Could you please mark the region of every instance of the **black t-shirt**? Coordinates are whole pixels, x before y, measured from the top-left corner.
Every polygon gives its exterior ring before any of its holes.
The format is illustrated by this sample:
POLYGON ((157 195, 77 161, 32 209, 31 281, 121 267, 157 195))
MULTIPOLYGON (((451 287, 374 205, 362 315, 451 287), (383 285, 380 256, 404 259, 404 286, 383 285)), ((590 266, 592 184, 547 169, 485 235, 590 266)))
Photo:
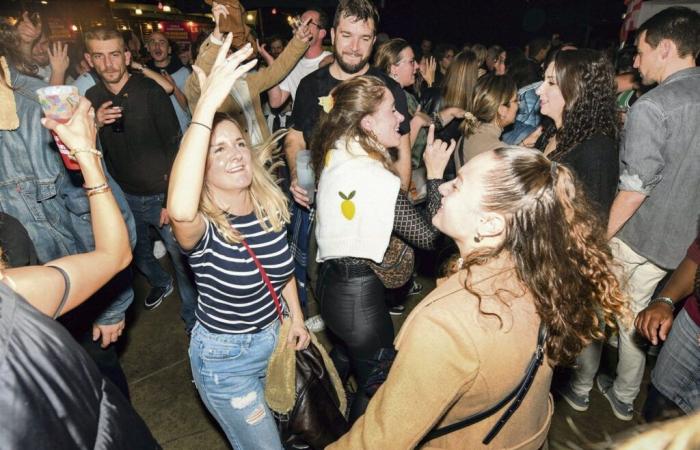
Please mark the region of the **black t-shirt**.
MULTIPOLYGON (((336 85, 340 84, 341 80, 335 79, 330 73, 330 64, 311 73, 302 79, 297 90, 291 118, 292 128, 303 133, 307 146, 310 144, 311 136, 314 128, 318 121, 322 107, 319 103, 319 98, 327 96, 336 85)), ((396 110, 404 116, 404 120, 400 123, 400 133, 404 135, 409 133, 411 116, 408 111, 408 107, 405 93, 399 84, 378 69, 371 67, 364 75, 376 76, 384 80, 394 97, 396 110)))
POLYGON ((98 132, 108 170, 123 190, 131 195, 152 195, 166 193, 168 185, 168 176, 178 148, 181 132, 179 123, 168 94, 154 81, 139 74, 133 74, 119 93, 115 95, 106 89, 101 81, 86 92, 86 96, 96 110, 105 102, 109 100, 123 107, 123 132, 114 132, 114 125, 105 125, 98 132))

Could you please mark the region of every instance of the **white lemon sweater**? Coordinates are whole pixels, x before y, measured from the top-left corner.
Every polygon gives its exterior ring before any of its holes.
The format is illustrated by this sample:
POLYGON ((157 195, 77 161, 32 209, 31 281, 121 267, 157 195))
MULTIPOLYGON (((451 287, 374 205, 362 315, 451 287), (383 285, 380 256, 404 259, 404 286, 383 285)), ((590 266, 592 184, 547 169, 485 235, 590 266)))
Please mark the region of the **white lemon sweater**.
POLYGON ((317 261, 347 257, 365 258, 380 263, 388 246, 393 226, 395 206, 400 186, 400 179, 390 172, 378 161, 369 157, 367 153, 356 140, 339 140, 326 156, 325 165, 320 177, 316 199, 316 234, 318 245, 317 261))

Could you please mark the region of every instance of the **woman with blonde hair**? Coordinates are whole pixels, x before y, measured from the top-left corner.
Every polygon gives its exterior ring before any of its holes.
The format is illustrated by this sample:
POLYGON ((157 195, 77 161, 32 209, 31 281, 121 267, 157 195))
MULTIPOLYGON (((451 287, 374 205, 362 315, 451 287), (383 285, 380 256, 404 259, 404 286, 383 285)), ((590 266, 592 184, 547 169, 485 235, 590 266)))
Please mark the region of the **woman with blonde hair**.
POLYGON ((472 104, 465 116, 462 126, 463 138, 457 147, 454 158, 457 168, 461 167, 472 158, 478 154, 506 146, 500 139, 503 129, 514 122, 518 109, 518 103, 517 88, 514 81, 508 75, 501 75, 487 74, 480 78, 476 85, 472 104))
POLYGON ((570 169, 548 160, 540 151, 508 146, 478 155, 461 168, 456 179, 441 186, 442 206, 433 219, 434 226, 455 240, 460 252, 455 271, 416 307, 404 324, 396 340, 397 356, 386 380, 373 397, 365 413, 344 437, 327 448, 334 449, 378 448, 409 449, 419 447, 459 449, 496 448, 540 449, 545 443, 553 410, 550 389, 553 365, 570 364, 588 343, 605 338, 601 325, 616 326, 615 317, 624 313, 623 297, 611 267, 612 255, 605 239, 604 226, 595 214, 570 169), (472 417, 468 424, 451 431, 446 427, 472 417))
MULTIPOLYGON (((394 109, 394 97, 381 79, 371 76, 361 76, 343 82, 334 89, 327 101, 333 106, 329 113, 322 116, 311 142, 315 173, 319 174, 316 235, 318 243, 317 261, 323 262, 320 270, 317 291, 322 307, 321 314, 335 342, 331 355, 341 375, 346 375, 350 368, 359 386, 350 410, 350 421, 361 415, 368 401, 367 390, 371 373, 377 366, 377 358, 381 351, 391 347, 394 335, 393 326, 385 301, 386 287, 375 272, 377 263, 381 265, 390 246, 405 247, 398 238, 413 246, 425 249, 432 248, 439 234, 426 217, 419 212, 401 189, 399 178, 393 170, 388 149, 396 146, 400 138, 399 129, 403 116, 394 109)), ((446 163, 454 146, 433 139, 433 130, 431 126, 425 156, 427 175, 427 214, 432 217, 438 209, 440 196, 438 190, 446 163)), ((407 267, 409 277, 413 267, 407 267)))
POLYGON ((293 274, 293 261, 286 239, 285 224, 289 218, 286 198, 265 166, 270 160, 273 142, 252 150, 239 125, 228 116, 215 114, 236 80, 256 64, 256 60, 239 66, 253 52, 249 44, 229 57, 227 53, 233 38, 228 34, 209 75, 194 65, 202 93, 173 166, 169 187, 168 210, 176 239, 188 256, 199 295, 196 313, 197 323, 192 331, 189 352, 194 381, 204 403, 220 425, 234 448, 282 448, 274 419, 264 400, 264 386, 267 363, 275 347, 279 330, 277 296, 284 300, 292 317, 288 344, 298 350, 307 347, 310 338, 304 324, 293 274))
MULTIPOLYGON (((466 50, 457 54, 447 72, 442 85, 426 90, 421 100, 421 108, 431 119, 436 128, 436 137, 446 142, 452 139, 458 140, 461 135, 460 127, 465 113, 471 107, 475 87, 477 83, 479 64, 476 56, 472 51, 466 50)), ((446 170, 446 178, 452 179, 456 172, 451 163, 446 170)))

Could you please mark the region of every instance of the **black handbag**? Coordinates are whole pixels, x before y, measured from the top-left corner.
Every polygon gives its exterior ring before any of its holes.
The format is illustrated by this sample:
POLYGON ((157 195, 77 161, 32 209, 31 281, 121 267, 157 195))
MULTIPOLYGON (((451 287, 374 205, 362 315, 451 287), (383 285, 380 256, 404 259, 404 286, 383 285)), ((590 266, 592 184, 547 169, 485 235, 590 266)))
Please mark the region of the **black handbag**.
MULTIPOLYGON (((341 399, 338 395, 344 395, 342 388, 336 389, 339 380, 334 367, 328 367, 313 335, 308 348, 295 352, 295 398, 294 405, 288 414, 280 414, 273 411, 282 443, 287 447, 294 445, 304 445, 320 450, 338 439, 349 430, 349 426, 341 408, 341 399), (335 374, 336 384, 334 385, 332 374, 335 374)), ((253 251, 246 242, 241 241, 255 263, 275 303, 280 322, 283 322, 281 303, 264 269, 253 251)), ((328 363, 332 365, 329 358, 328 363)))

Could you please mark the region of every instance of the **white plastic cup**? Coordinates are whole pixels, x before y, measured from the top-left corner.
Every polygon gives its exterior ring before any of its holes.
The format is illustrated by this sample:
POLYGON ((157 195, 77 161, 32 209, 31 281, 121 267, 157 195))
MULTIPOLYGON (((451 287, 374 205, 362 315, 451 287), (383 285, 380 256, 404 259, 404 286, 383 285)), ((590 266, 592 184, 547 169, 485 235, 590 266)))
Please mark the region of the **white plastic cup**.
MULTIPOLYGON (((60 123, 65 123, 69 121, 78 105, 80 98, 77 87, 65 85, 43 87, 36 91, 39 101, 45 116, 60 123)), ((50 131, 56 143, 63 161, 67 169, 75 171, 80 170, 80 167, 74 159, 70 157, 70 151, 55 132, 50 131)))
POLYGON ((297 152, 296 159, 296 164, 297 184, 302 188, 306 190, 309 198, 309 204, 313 204, 315 196, 315 176, 313 168, 311 165, 311 151, 305 149, 297 152))

